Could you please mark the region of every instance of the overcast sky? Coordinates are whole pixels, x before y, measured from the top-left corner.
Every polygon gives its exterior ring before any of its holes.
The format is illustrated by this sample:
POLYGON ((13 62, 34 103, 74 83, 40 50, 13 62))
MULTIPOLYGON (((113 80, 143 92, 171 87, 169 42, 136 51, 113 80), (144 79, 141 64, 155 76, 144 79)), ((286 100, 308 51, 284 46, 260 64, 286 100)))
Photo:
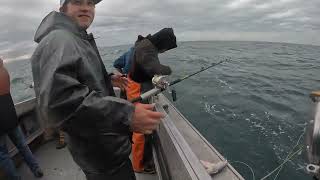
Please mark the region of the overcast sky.
MULTIPOLYGON (((320 0, 133 0, 104 0, 96 6, 96 17, 92 27, 88 30, 96 35, 98 46, 112 46, 124 44, 130 44, 134 42, 138 34, 145 35, 151 33, 151 34, 164 27, 173 27, 178 41, 215 40, 231 40, 285 42, 320 45, 320 0)), ((33 37, 36 30, 42 19, 50 12, 59 8, 59 0, 0 0, 0 57, 10 60, 28 58, 36 45, 33 41, 33 37)))

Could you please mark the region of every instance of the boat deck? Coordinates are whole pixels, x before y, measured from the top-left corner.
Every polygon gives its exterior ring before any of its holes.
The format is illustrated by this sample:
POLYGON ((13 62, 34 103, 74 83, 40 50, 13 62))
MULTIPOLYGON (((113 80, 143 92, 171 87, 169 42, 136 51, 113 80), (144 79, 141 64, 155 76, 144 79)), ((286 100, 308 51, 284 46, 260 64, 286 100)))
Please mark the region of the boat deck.
MULTIPOLYGON (((174 106, 164 95, 161 94, 154 98, 156 105, 156 110, 165 114, 165 116, 158 127, 154 134, 154 138, 153 155, 158 173, 154 175, 142 174, 136 174, 137 180, 224 180, 242 180, 244 179, 229 163, 222 171, 217 174, 210 176, 199 160, 204 160, 209 162, 216 163, 224 161, 224 157, 204 138, 174 106)), ((59 150, 55 149, 55 142, 49 142, 40 146, 34 153, 38 160, 45 174, 42 180, 86 180, 85 175, 73 160, 67 148, 59 150)), ((26 136, 29 142, 36 142, 35 139, 40 136, 43 131, 41 124, 44 120, 40 121, 38 117, 36 109, 34 109, 36 101, 33 99, 16 105, 16 109, 26 136)), ((20 173, 24 179, 32 180, 36 179, 24 163, 19 168, 20 173)), ((12 157, 17 153, 16 149, 12 146, 10 151, 12 157)))
MULTIPOLYGON (((74 162, 67 148, 56 150, 54 142, 48 142, 37 149, 34 153, 40 164, 45 174, 41 180, 84 180, 86 179, 84 174, 78 166, 74 162)), ((38 180, 38 178, 35 178, 24 162, 18 169, 19 173, 21 174, 23 179, 30 180, 38 180)), ((141 174, 136 174, 137 180, 156 180, 158 179, 157 175, 141 174)))

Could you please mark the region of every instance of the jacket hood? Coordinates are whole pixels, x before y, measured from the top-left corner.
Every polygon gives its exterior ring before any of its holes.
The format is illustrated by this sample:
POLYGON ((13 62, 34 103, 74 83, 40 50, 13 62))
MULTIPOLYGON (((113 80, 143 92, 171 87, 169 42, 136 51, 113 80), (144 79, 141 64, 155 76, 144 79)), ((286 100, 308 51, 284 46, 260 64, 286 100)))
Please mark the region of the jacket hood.
MULTIPOLYGON (((62 6, 67 2, 69 1, 67 0, 60 0, 60 6, 62 6)), ((101 1, 103 0, 93 0, 95 4, 97 4, 101 1)))
POLYGON ((158 50, 169 50, 177 47, 176 41, 176 37, 172 28, 165 28, 152 35, 148 35, 147 37, 158 50))
POLYGON ((69 31, 75 34, 81 35, 82 33, 82 31, 85 32, 85 30, 81 30, 81 28, 70 18, 66 15, 62 13, 54 11, 50 13, 42 20, 42 21, 36 32, 34 39, 34 41, 38 43, 47 35, 52 31, 55 30, 60 29, 64 29, 69 31))

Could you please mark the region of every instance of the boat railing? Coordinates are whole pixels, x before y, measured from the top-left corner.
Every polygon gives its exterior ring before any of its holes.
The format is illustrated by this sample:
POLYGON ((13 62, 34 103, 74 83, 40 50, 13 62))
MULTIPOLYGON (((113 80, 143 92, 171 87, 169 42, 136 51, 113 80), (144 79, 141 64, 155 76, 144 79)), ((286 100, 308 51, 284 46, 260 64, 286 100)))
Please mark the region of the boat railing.
MULTIPOLYGON (((19 124, 26 138, 28 145, 43 134, 44 130, 42 127, 42 124, 38 115, 38 112, 36 106, 36 100, 37 99, 33 98, 28 100, 15 104, 15 106, 19 122, 19 124)), ((11 156, 11 157, 17 154, 18 152, 17 148, 15 147, 9 139, 7 139, 8 143, 8 150, 11 156)))
POLYGON ((209 180, 213 179, 218 180, 226 180, 232 179, 243 180, 243 177, 229 164, 225 168, 213 175, 210 175, 204 167, 200 160, 207 161, 213 163, 217 163, 225 161, 224 157, 194 128, 191 124, 175 107, 163 94, 159 94, 153 99, 156 104, 156 110, 165 114, 165 118, 161 122, 154 135, 155 142, 154 147, 156 164, 158 167, 158 172, 161 172, 159 179, 168 180, 209 180))

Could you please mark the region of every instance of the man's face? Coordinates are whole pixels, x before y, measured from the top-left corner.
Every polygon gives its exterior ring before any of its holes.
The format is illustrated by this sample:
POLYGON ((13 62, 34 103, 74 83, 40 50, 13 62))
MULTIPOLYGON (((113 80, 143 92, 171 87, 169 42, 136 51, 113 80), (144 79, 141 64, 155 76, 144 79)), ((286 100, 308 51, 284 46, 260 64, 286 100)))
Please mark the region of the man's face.
POLYGON ((63 12, 68 16, 72 18, 81 28, 85 29, 89 28, 89 27, 93 21, 95 14, 95 4, 93 0, 69 0, 62 10, 60 9, 63 12))

